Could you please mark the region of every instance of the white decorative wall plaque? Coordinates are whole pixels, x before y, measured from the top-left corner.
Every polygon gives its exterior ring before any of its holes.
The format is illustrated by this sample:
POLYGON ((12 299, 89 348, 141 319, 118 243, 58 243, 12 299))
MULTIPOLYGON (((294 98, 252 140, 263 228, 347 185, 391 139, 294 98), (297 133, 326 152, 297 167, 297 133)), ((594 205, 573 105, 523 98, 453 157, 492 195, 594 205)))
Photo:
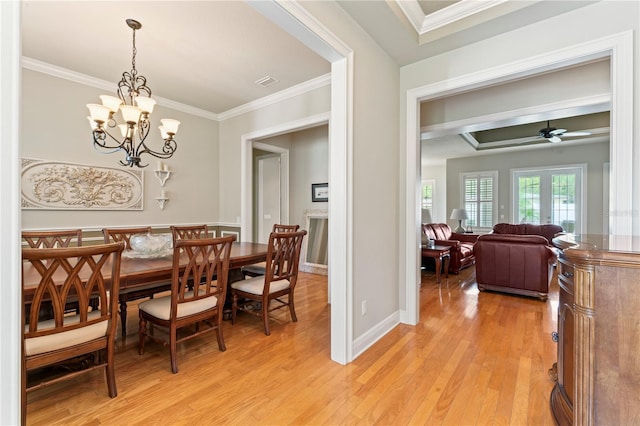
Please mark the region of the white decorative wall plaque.
POLYGON ((71 163, 33 159, 29 158, 22 158, 21 187, 21 203, 23 209, 76 210, 143 210, 143 201, 144 175, 142 170, 125 170, 120 168, 100 167, 71 163))

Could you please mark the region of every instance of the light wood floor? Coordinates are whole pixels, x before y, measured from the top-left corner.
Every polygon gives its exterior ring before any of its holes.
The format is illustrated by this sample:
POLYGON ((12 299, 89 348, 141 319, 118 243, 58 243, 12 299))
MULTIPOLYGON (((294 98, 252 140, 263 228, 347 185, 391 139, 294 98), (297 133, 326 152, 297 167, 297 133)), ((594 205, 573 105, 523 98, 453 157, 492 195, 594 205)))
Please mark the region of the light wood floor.
POLYGON ((421 293, 421 321, 417 327, 400 325, 349 365, 343 366, 330 361, 329 313, 325 277, 303 273, 296 292, 298 323, 291 323, 285 310, 277 312, 271 326, 271 336, 263 335, 260 319, 245 314, 236 325, 223 324, 227 352, 218 352, 214 333, 191 340, 179 346, 179 374, 171 375, 168 349, 150 341, 143 356, 137 354, 137 306, 130 304, 128 326, 130 337, 120 343, 117 355, 117 382, 119 395, 113 399, 108 398, 103 372, 99 370, 70 381, 29 393, 27 421, 29 425, 49 425, 98 424, 121 425, 296 424, 330 425, 351 424, 549 425, 553 424, 548 401, 553 384, 547 372, 555 360, 556 344, 551 341, 550 333, 555 330, 558 294, 555 279, 549 300, 545 303, 532 299, 493 293, 478 293, 473 267, 458 275, 453 275, 436 285, 433 272, 424 272, 421 293))

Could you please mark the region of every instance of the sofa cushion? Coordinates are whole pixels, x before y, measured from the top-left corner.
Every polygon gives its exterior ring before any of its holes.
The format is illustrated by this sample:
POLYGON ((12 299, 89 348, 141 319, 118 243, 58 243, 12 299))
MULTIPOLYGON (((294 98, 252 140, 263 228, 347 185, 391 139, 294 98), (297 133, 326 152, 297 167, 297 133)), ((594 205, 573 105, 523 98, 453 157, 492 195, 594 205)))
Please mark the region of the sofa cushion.
POLYGON ((547 244, 551 244, 552 240, 557 233, 563 232, 563 228, 561 226, 553 224, 543 224, 539 225, 533 224, 519 224, 499 223, 493 226, 493 234, 500 234, 523 235, 538 235, 543 237, 547 240, 547 244))

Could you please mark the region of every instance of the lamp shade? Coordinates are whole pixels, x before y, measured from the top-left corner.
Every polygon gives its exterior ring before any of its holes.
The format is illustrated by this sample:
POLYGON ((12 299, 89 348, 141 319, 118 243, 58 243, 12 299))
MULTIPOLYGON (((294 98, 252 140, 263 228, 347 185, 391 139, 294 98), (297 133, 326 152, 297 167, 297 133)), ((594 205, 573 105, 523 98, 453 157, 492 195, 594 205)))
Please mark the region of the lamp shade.
POLYGON ((422 209, 421 219, 421 223, 425 224, 432 223, 432 220, 431 213, 430 209, 422 209))
POLYGON ((469 218, 465 209, 453 209, 451 214, 450 219, 461 220, 465 220, 469 218))
POLYGON ((453 219, 458 220, 458 226, 453 230, 457 233, 461 233, 465 232, 464 228, 462 226, 462 220, 466 220, 468 217, 467 213, 465 209, 453 209, 451 214, 450 219, 453 219))

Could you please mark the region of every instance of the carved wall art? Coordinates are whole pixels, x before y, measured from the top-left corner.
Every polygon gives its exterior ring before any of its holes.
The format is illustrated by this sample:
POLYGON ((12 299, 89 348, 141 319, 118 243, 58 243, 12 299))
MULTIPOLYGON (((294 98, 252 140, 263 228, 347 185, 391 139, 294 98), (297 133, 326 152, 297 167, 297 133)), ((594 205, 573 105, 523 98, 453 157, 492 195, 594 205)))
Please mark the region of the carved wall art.
POLYGON ((42 160, 27 158, 22 158, 21 187, 21 203, 23 209, 76 210, 143 210, 143 194, 144 182, 142 170, 126 170, 118 168, 100 167, 63 162, 42 160))

